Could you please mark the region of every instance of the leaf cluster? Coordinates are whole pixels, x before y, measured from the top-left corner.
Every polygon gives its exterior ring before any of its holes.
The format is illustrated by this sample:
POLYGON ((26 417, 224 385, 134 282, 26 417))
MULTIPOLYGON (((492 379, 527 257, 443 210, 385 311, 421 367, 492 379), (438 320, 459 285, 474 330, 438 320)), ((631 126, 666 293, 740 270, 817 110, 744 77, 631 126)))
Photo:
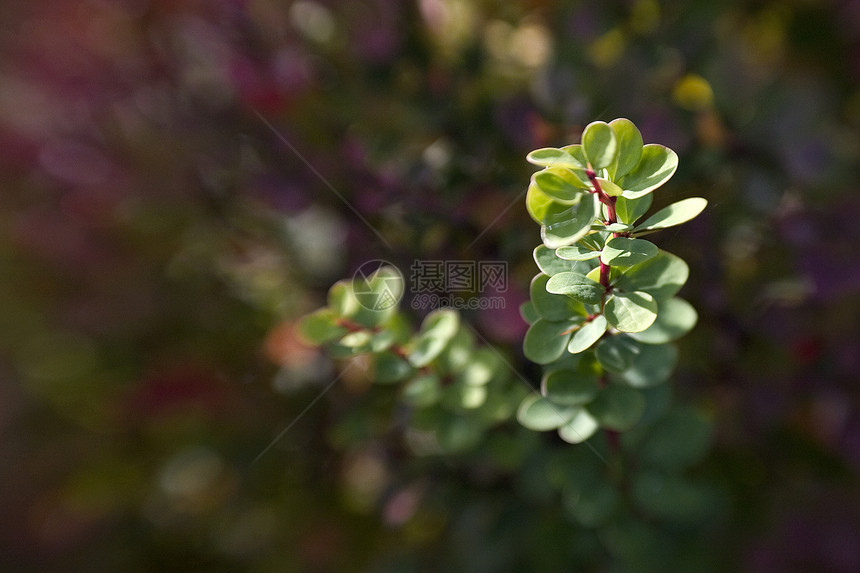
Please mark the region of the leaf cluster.
POLYGON ((647 406, 641 390, 661 385, 670 378, 679 357, 673 342, 694 328, 698 314, 690 304, 676 295, 689 277, 689 268, 683 260, 641 237, 688 221, 703 211, 708 201, 697 197, 676 202, 644 219, 651 205, 654 191, 671 179, 679 163, 676 154, 664 145, 644 144, 639 130, 626 118, 592 123, 583 130, 581 144, 535 150, 527 156, 528 161, 543 168, 532 176, 526 199, 527 211, 541 227, 542 244, 535 249, 534 258, 540 271, 531 282, 530 299, 520 310, 530 327, 524 339, 524 355, 544 368, 540 396, 527 396, 517 412, 522 425, 537 430, 557 430, 562 439, 575 444, 588 439, 600 428, 615 431, 630 430, 642 417, 647 406))

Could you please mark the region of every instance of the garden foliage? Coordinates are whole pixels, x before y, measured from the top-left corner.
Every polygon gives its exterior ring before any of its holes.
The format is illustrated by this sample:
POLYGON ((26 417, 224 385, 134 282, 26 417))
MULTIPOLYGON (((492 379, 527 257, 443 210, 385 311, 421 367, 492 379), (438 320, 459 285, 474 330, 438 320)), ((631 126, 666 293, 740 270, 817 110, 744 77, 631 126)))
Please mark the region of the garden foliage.
POLYGON ((654 191, 670 179, 679 163, 676 154, 664 145, 644 144, 639 130, 626 118, 592 123, 584 129, 581 144, 532 151, 527 160, 543 168, 532 176, 527 195, 527 210, 541 227, 542 244, 533 251, 539 271, 530 284, 531 301, 522 304, 521 315, 530 325, 522 347, 526 357, 544 368, 539 388, 534 388, 513 370, 502 352, 487 343, 451 309, 438 309, 428 314, 416 332, 391 299, 400 299, 396 270, 384 267, 369 277, 338 282, 330 289, 328 305, 303 319, 300 328, 307 341, 325 346, 333 357, 369 356, 371 378, 378 384, 391 385, 410 413, 407 435, 416 454, 451 454, 469 451, 484 440, 488 431, 513 418, 530 431, 556 431, 563 442, 589 445, 574 456, 560 456, 549 470, 570 518, 582 527, 603 529, 604 542, 627 548, 637 544, 629 539, 657 535, 634 517, 644 513, 652 520, 689 524, 708 516, 718 502, 714 490, 688 480, 683 472, 707 453, 711 426, 692 408, 673 404, 668 382, 679 358, 674 342, 693 328, 698 316, 691 304, 676 296, 689 276, 687 263, 643 237, 694 218, 707 206, 704 198, 687 198, 647 216, 654 191))

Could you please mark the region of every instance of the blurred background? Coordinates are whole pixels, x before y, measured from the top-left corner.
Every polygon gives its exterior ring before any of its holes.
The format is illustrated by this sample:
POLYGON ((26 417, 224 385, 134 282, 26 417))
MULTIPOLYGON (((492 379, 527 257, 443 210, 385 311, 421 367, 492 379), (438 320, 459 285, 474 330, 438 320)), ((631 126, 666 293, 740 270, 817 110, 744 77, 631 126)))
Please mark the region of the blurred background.
POLYGON ((473 455, 450 459, 404 457, 397 447, 387 398, 359 376, 347 376, 316 400, 337 374, 336 366, 295 339, 296 318, 323 304, 327 286, 371 259, 386 259, 407 270, 412 260, 508 260, 510 279, 505 310, 466 313, 482 334, 508 351, 518 369, 533 380, 538 374, 518 350, 525 327, 516 310, 536 269, 530 255, 540 236, 524 210, 528 150, 573 143, 589 121, 630 117, 647 141, 670 145, 681 157, 679 172, 655 197, 655 208, 686 196, 708 197, 711 206, 698 220, 658 237, 660 246, 688 260, 692 277, 681 294, 699 308, 700 326, 683 341, 675 394, 715 421, 714 451, 696 471, 721 491, 723 502, 683 571, 860 571, 860 413, 857 409, 860 347, 860 0, 557 1, 527 0, 49 0, 0 4, 0 568, 9 572, 110 571, 399 572, 607 571, 606 558, 590 536, 570 527, 547 492, 541 437, 504 433, 473 455))

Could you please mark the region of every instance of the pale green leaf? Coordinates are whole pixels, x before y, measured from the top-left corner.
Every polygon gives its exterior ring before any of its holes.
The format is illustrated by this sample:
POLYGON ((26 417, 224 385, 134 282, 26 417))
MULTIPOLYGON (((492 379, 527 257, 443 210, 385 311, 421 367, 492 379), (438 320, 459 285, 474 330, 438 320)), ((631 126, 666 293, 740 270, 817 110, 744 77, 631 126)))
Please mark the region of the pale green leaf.
POLYGON ((605 287, 583 275, 573 272, 559 273, 548 279, 546 286, 546 290, 550 293, 561 295, 565 295, 585 304, 599 304, 605 291, 605 287))
POLYGON ((566 407, 560 406, 536 394, 529 394, 522 402, 517 411, 517 419, 521 425, 531 430, 538 431, 545 431, 559 428, 570 421, 577 412, 577 408, 566 407))
POLYGON ((616 182, 624 189, 623 197, 634 199, 651 192, 662 185, 672 177, 678 167, 678 158, 674 151, 664 146, 655 144, 648 144, 643 147, 642 155, 638 164, 627 174, 616 182))
POLYGON ((570 202, 575 200, 590 187, 586 179, 585 183, 575 174, 568 169, 560 168, 547 168, 536 173, 532 177, 534 182, 541 191, 555 200, 563 202, 570 202))
POLYGON ((543 148, 532 151, 528 154, 526 158, 529 163, 543 167, 559 167, 573 169, 578 169, 584 172, 586 168, 585 162, 579 160, 565 149, 549 148, 543 148))
POLYGON ((623 118, 613 120, 608 124, 613 131, 618 145, 618 151, 616 159, 609 168, 609 172, 613 179, 617 179, 626 174, 638 164, 642 155, 643 145, 643 139, 640 132, 630 120, 623 118))
POLYGON ((650 242, 642 239, 636 239, 624 237, 613 237, 608 240, 601 254, 601 261, 607 265, 621 267, 629 267, 643 262, 657 255, 659 250, 657 246, 650 242))
POLYGON ((597 213, 596 199, 590 195, 583 195, 580 201, 557 214, 551 213, 545 217, 541 230, 541 236, 544 244, 551 249, 573 244, 588 233, 597 213))
POLYGON ((651 326, 656 319, 658 307, 657 303, 651 295, 645 292, 634 291, 632 292, 617 292, 605 303, 604 313, 609 324, 621 332, 640 332, 651 326))
POLYGON ((653 201, 653 194, 647 194, 635 199, 629 199, 623 196, 617 197, 615 206, 617 218, 619 222, 631 225, 648 211, 653 201))
POLYGON ((595 170, 602 169, 610 165, 615 159, 617 151, 617 143, 614 132, 607 123, 599 121, 590 124, 584 129, 582 137, 582 143, 585 154, 591 166, 595 170))
POLYGON ((707 205, 707 200, 699 197, 692 197, 672 204, 654 214, 633 230, 637 233, 648 232, 675 226, 686 222, 694 218, 702 212, 707 205))
POLYGON ((593 435, 599 427, 597 421, 584 409, 580 409, 569 422, 558 428, 558 433, 562 440, 569 443, 574 444, 582 443, 593 435))
POLYGON ((602 315, 598 315, 588 322, 587 322, 574 332, 567 347, 568 352, 575 354, 585 351, 601 338, 605 332, 608 326, 606 318, 602 315))

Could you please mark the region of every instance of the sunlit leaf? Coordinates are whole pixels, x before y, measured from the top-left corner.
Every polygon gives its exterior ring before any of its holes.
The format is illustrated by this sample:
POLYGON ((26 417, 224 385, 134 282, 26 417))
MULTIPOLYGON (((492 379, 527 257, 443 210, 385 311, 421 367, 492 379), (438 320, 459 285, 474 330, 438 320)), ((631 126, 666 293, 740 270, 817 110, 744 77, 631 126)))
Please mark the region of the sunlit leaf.
POLYGON ((617 179, 626 174, 638 164, 642 155, 643 143, 643 139, 638 129, 630 120, 623 118, 612 120, 609 124, 615 135, 618 147, 617 157, 614 163, 609 166, 609 172, 613 179, 617 179))
POLYGON ((582 144, 586 157, 594 170, 602 169, 610 165, 615 159, 617 151, 617 143, 614 132, 607 123, 599 121, 590 124, 584 129, 582 137, 582 144))
POLYGON ((602 262, 608 265, 620 267, 629 267, 643 262, 657 255, 659 250, 657 246, 647 240, 622 237, 613 237, 607 241, 600 258, 602 262))
POLYGON ((707 205, 707 200, 699 197, 692 197, 672 204, 654 214, 634 229, 634 232, 640 232, 653 231, 678 225, 686 222, 694 218, 702 212, 707 205))
POLYGON ((655 144, 648 144, 643 147, 642 155, 638 164, 617 182, 624 190, 623 196, 629 199, 634 199, 651 192, 662 185, 671 178, 678 166, 678 158, 674 151, 664 146, 655 144))

